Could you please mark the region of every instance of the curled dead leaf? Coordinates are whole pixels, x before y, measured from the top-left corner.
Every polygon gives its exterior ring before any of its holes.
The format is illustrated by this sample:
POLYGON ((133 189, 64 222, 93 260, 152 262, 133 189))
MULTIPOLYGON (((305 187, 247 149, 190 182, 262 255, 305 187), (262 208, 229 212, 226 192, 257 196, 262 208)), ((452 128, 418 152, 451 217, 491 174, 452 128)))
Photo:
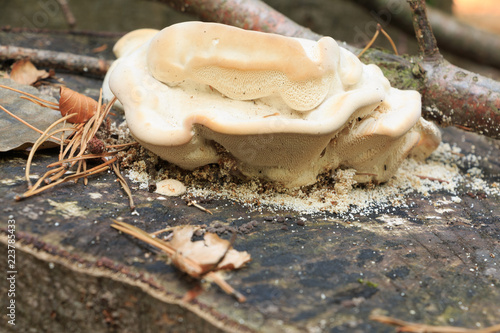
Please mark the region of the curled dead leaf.
POLYGON ((192 241, 193 236, 198 227, 192 226, 181 226, 168 229, 172 234, 168 241, 164 241, 147 233, 142 230, 124 222, 113 220, 112 227, 139 239, 162 250, 171 260, 174 265, 180 270, 195 278, 199 279, 203 278, 213 282, 220 286, 225 292, 234 296, 241 302, 245 301, 245 297, 229 285, 223 278, 219 271, 237 269, 242 267, 251 260, 250 254, 245 251, 240 252, 232 248, 231 242, 220 238, 215 234, 207 232, 202 240, 192 241))
POLYGON ((38 81, 38 80, 47 78, 51 75, 47 71, 43 70, 38 70, 28 58, 27 58, 16 61, 13 65, 10 75, 10 78, 14 81, 21 84, 31 85, 38 81))
POLYGON ((61 85, 60 92, 59 109, 62 116, 73 113, 77 113, 78 114, 68 119, 68 122, 75 123, 83 123, 88 121, 96 112, 99 106, 98 102, 93 99, 89 97, 72 90, 69 88, 62 86, 61 85))
POLYGON ((172 257, 173 263, 183 271, 200 271, 199 276, 200 276, 212 270, 228 270, 239 269, 250 260, 250 256, 246 251, 240 252, 232 248, 231 243, 227 240, 221 239, 217 234, 208 232, 204 236, 203 240, 192 242, 191 240, 197 228, 192 226, 182 226, 174 229, 172 236, 168 244, 176 250, 176 255, 172 257), (191 261, 196 262, 200 268, 191 267, 191 261), (186 258, 191 260, 185 260, 186 258))

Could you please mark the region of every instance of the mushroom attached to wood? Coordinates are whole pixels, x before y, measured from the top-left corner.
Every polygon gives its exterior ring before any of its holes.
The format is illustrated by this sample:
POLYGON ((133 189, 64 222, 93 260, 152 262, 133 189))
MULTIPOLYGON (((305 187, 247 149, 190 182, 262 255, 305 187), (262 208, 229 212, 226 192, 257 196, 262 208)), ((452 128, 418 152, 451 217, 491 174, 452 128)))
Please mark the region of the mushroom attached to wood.
POLYGON ((440 144, 440 133, 437 127, 421 118, 420 94, 415 91, 403 91, 392 88, 377 66, 362 64, 353 54, 341 47, 330 36, 314 41, 246 30, 215 23, 185 22, 168 27, 141 40, 143 44, 137 48, 137 38, 133 50, 122 40, 118 42, 127 51, 123 53, 115 47, 115 53, 122 54, 113 70, 108 73, 109 87, 123 105, 131 133, 142 145, 166 160, 188 170, 220 161, 220 145, 235 158, 237 167, 244 175, 279 182, 289 188, 315 183, 318 175, 339 168, 353 168, 357 170, 356 180, 361 183, 372 181, 377 183, 387 181, 409 154, 424 159, 440 144))

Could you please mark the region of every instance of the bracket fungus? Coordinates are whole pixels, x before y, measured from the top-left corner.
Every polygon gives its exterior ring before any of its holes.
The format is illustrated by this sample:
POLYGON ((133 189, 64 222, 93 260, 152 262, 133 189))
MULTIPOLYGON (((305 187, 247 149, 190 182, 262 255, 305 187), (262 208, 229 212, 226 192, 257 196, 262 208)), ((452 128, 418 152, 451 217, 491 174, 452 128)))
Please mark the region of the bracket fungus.
POLYGON ((421 104, 419 92, 394 89, 377 66, 362 64, 355 55, 341 47, 329 36, 316 41, 246 30, 215 23, 185 22, 168 27, 159 32, 148 30, 141 39, 125 35, 113 49, 119 58, 109 72, 105 82, 123 105, 128 125, 133 136, 145 147, 164 159, 185 169, 192 169, 211 163, 217 163, 221 158, 221 147, 235 159, 237 167, 243 175, 279 182, 288 187, 296 187, 315 183, 318 175, 340 168, 352 168, 356 170, 355 180, 360 183, 387 181, 408 155, 425 159, 440 143, 440 132, 436 126, 421 118, 421 104))

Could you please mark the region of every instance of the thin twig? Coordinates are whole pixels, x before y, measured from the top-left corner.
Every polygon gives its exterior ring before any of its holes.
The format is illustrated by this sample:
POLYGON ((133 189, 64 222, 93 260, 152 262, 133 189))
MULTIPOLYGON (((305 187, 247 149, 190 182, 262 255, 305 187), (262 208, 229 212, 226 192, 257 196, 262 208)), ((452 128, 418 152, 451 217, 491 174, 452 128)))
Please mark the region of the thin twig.
POLYGON ((57 0, 60 5, 65 17, 66 21, 68 24, 70 28, 74 28, 76 25, 76 20, 66 0, 57 0))
POLYGON ((381 27, 380 30, 384 35, 391 45, 395 54, 395 55, 399 55, 397 48, 393 40, 387 32, 381 27))
POLYGON ((228 294, 234 297, 241 303, 246 301, 246 297, 236 290, 223 279, 220 275, 215 273, 216 272, 208 272, 204 277, 214 282, 215 283, 228 294))
POLYGON ((110 164, 117 160, 116 159, 100 165, 94 168, 90 169, 85 172, 81 172, 77 174, 67 176, 67 177, 58 180, 43 187, 33 190, 33 189, 15 197, 15 200, 18 201, 37 194, 62 183, 73 180, 78 179, 100 173, 110 168, 108 164, 110 164))
POLYGON ((420 51, 424 58, 428 60, 435 59, 441 59, 442 57, 437 46, 437 43, 427 16, 426 9, 426 5, 425 0, 407 0, 410 6, 412 12, 414 28, 420 51))

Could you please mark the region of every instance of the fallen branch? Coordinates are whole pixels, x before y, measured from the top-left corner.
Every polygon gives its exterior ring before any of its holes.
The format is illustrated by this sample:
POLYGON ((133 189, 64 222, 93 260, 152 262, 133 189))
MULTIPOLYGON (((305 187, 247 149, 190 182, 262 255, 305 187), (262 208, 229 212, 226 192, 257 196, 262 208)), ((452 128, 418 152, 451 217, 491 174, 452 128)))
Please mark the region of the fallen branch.
MULTIPOLYGON (((421 57, 397 56, 376 50, 369 50, 361 59, 366 63, 374 63, 380 67, 393 86, 402 89, 416 89, 422 94, 423 110, 424 117, 435 121, 442 126, 456 125, 469 128, 473 131, 496 139, 500 138, 500 82, 495 81, 452 65, 440 57, 436 59, 425 59, 421 57)), ((189 2, 178 0, 155 0, 169 5, 178 10, 196 15, 202 20, 219 22, 243 28, 317 40, 320 36, 301 26, 268 6, 259 0, 194 0, 189 2)), ((342 46, 357 54, 361 50, 343 43, 342 46)))
POLYGON ((106 60, 88 56, 84 56, 70 53, 35 49, 12 46, 6 46, 0 45, 0 61, 15 59, 28 58, 38 67, 44 67, 63 70, 73 72, 94 76, 103 77, 109 68, 111 62, 106 60))
MULTIPOLYGON (((500 36, 478 29, 458 20, 452 16, 434 8, 428 6, 427 11, 427 15, 439 45, 443 49, 452 52, 481 63, 500 68, 500 36)), ((355 2, 370 10, 374 17, 378 17, 380 22, 385 26, 388 24, 395 24, 409 33, 413 33, 412 17, 412 13, 409 7, 404 4, 404 1, 398 0, 402 3, 395 3, 394 0, 355 0, 355 2)))
POLYGON ((423 96, 423 103, 426 107, 426 116, 442 125, 457 125, 471 129, 475 132, 496 138, 500 138, 500 83, 452 65, 441 56, 429 21, 426 14, 425 0, 408 0, 413 16, 413 23, 416 36, 423 58, 421 65, 425 72, 425 87, 421 92, 423 96))
POLYGON ((76 30, 76 29, 67 30, 69 29, 50 29, 40 28, 22 27, 18 27, 4 26, 0 28, 1 32, 15 33, 38 34, 63 35, 67 35, 84 36, 102 38, 118 38, 124 35, 122 32, 104 31, 76 30))
POLYGON ((182 0, 152 0, 154 1, 164 3, 181 12, 192 14, 205 21, 211 21, 236 26, 244 29, 275 33, 283 35, 316 40, 320 39, 322 36, 313 32, 310 30, 301 26, 261 1, 249 0, 192 0, 188 1, 182 0))

